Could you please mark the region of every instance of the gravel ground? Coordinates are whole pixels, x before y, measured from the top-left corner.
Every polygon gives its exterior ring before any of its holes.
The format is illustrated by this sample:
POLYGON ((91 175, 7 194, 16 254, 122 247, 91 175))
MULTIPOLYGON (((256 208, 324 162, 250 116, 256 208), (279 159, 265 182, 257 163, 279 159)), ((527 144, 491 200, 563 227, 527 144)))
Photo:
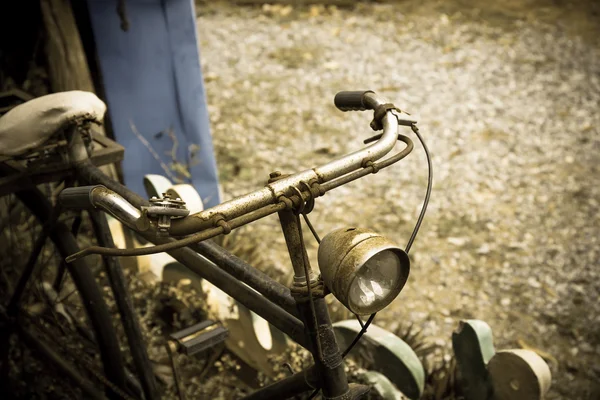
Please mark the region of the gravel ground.
MULTIPOLYGON (((553 385, 548 399, 600 399, 600 346, 599 265, 600 117, 600 59, 598 7, 591 4, 575 6, 511 1, 481 8, 476 0, 451 2, 405 1, 394 4, 358 5, 351 9, 323 8, 199 6, 199 33, 214 138, 225 196, 239 195, 263 185, 272 169, 287 173, 318 165, 361 146, 361 141, 372 134, 368 128, 369 114, 338 112, 331 102, 336 91, 371 88, 420 118, 419 126, 432 153, 435 175, 430 209, 412 251, 412 276, 400 297, 374 321, 390 330, 400 319, 413 322, 445 352, 449 346, 451 332, 462 318, 477 318, 487 321, 494 330, 496 348, 534 348, 544 355, 553 372, 553 385)), ((414 225, 424 195, 427 169, 422 150, 417 145, 415 151, 399 165, 337 190, 319 199, 311 218, 321 235, 336 227, 350 225, 372 228, 405 244, 414 225)), ((263 235, 256 245, 281 269, 288 269, 284 243, 274 216, 251 226, 245 233, 263 235)), ((315 254, 316 244, 309 240, 311 256, 315 254)))

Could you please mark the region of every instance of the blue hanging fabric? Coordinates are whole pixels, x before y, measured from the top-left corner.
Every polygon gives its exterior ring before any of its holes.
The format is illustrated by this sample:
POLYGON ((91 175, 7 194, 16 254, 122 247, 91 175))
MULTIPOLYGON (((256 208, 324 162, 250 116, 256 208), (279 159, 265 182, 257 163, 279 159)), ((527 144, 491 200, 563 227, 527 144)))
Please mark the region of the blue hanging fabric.
POLYGON ((218 178, 210 131, 207 107, 199 54, 195 12, 193 0, 126 0, 126 15, 129 25, 127 32, 122 30, 116 0, 87 0, 108 106, 108 110, 116 139, 126 149, 123 170, 125 185, 144 197, 143 176, 147 174, 158 174, 166 176, 174 183, 191 183, 199 193, 206 209, 220 202, 218 178))

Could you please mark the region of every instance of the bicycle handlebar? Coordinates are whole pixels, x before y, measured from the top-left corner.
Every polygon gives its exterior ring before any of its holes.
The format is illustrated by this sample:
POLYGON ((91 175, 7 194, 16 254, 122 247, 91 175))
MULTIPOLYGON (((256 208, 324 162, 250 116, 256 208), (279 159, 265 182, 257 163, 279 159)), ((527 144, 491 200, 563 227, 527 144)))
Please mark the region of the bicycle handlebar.
MULTIPOLYGON (((306 170, 280 179, 274 182, 269 183, 263 188, 222 203, 216 206, 179 220, 173 220, 170 231, 172 236, 181 236, 191 234, 215 225, 218 220, 228 221, 232 219, 267 206, 280 202, 280 196, 290 196, 306 190, 306 184, 310 186, 315 183, 322 184, 361 168, 365 167, 368 162, 373 162, 381 158, 391 151, 396 143, 398 135, 398 122, 396 118, 391 112, 387 112, 382 120, 383 134, 375 143, 321 166, 306 170)), ((355 109, 372 109, 387 103, 372 91, 363 92, 341 92, 336 95, 338 108, 355 109)))
MULTIPOLYGON (((181 219, 173 219, 168 233, 172 236, 188 236, 180 240, 147 248, 125 249, 104 248, 93 246, 67 257, 67 263, 92 253, 114 256, 132 256, 166 252, 222 234, 226 234, 236 228, 287 208, 300 208, 308 201, 322 195, 332 189, 391 165, 408 155, 413 148, 412 142, 408 137, 398 134, 398 126, 410 124, 416 131, 416 120, 404 118, 404 114, 381 98, 371 91, 362 92, 340 92, 337 97, 337 108, 349 110, 368 109, 376 110, 377 125, 383 127, 383 132, 368 140, 375 143, 323 165, 297 173, 273 179, 263 188, 235 198, 208 209, 181 219), (390 152, 395 145, 397 140, 406 143, 406 147, 396 154, 382 161, 376 162, 390 152)), ((122 222, 123 211, 113 209, 124 205, 107 197, 106 201, 97 201, 95 205, 116 216, 122 222)), ((128 226, 141 231, 148 231, 150 225, 141 223, 148 217, 143 212, 140 219, 132 218, 128 226)), ((118 198, 132 207, 126 199, 128 190, 118 185, 109 185, 124 198, 118 198)), ((69 202, 80 207, 79 199, 70 198, 69 202)), ((89 193, 77 193, 79 197, 90 199, 89 193)), ((104 189, 98 193, 108 194, 113 191, 104 189)), ((82 173, 86 172, 85 163, 81 163, 82 173)), ((137 217, 137 214, 125 213, 132 217, 137 217)))

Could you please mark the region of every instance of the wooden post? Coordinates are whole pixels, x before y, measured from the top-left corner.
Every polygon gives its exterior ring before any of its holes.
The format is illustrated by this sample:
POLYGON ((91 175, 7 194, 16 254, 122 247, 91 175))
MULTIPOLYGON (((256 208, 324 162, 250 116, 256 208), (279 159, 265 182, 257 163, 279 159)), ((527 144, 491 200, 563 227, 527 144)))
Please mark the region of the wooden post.
POLYGON ((52 91, 56 92, 72 90, 82 90, 94 92, 94 87, 93 83, 71 6, 69 0, 40 0, 41 9, 45 28, 47 33, 46 49, 48 62, 48 69, 52 91))

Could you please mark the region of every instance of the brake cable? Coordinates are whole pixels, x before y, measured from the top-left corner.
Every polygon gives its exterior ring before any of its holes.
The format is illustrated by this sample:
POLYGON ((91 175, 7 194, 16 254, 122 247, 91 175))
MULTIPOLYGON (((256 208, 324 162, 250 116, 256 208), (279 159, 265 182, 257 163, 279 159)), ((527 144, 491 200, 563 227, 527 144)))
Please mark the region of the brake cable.
MULTIPOLYGON (((418 218, 412 233, 407 243, 405 251, 408 254, 412 246, 420 228, 429 203, 431 193, 433 177, 433 170, 431 158, 428 148, 416 125, 417 124, 411 124, 411 129, 419 140, 424 150, 426 156, 428 167, 428 179, 426 192, 422 207, 418 218)), ((358 343, 369 327, 377 313, 372 313, 365 324, 363 325, 361 330, 352 342, 341 355, 343 359, 350 353, 354 346, 358 343)), ((307 399, 310 400, 314 398, 321 389, 317 387, 307 399)), ((312 227, 307 220, 307 224, 315 236, 318 242, 321 242, 312 227)), ((305 216, 305 220, 309 219, 305 216)))
MULTIPOLYGON (((417 235, 425 215, 430 198, 433 176, 433 169, 430 154, 424 140, 420 134, 417 126, 413 124, 411 128, 419 140, 423 147, 426 156, 428 167, 428 180, 426 193, 420 213, 412 233, 406 246, 405 251, 408 254, 412 246, 417 235)), ((343 353, 343 358, 347 355, 366 332, 368 327, 375 317, 376 313, 373 312, 354 340, 343 353)))
POLYGON ((320 335, 319 328, 319 323, 317 319, 312 290, 312 285, 310 273, 309 268, 309 263, 307 259, 306 249, 299 217, 297 214, 296 218, 301 247, 302 245, 303 263, 304 273, 305 273, 307 284, 308 299, 313 320, 313 324, 315 325, 316 334, 316 343, 319 357, 322 362, 324 358, 322 348, 320 335))

